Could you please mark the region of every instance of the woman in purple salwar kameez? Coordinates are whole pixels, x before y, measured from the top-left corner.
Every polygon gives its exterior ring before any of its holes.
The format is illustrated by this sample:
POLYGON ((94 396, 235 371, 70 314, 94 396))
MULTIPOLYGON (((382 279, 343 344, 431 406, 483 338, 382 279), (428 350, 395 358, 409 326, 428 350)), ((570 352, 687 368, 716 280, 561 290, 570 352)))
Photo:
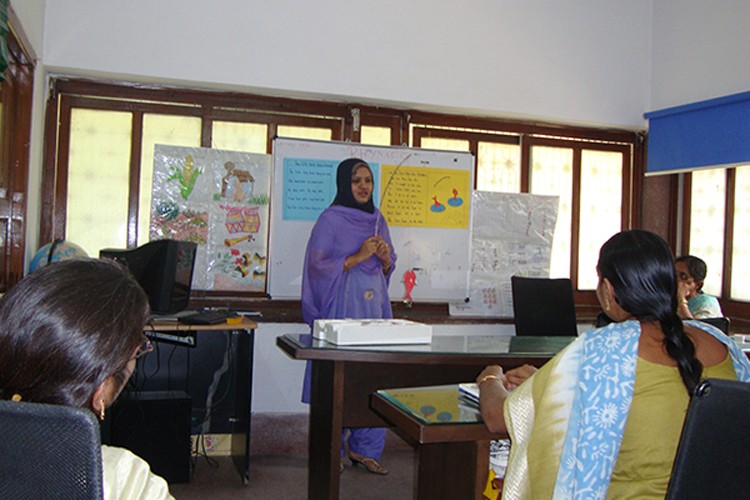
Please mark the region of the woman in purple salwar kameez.
MULTIPOLYGON (((338 318, 369 319, 393 318, 388 293, 388 284, 395 265, 396 258, 385 219, 371 201, 374 185, 372 171, 367 163, 357 158, 350 158, 340 163, 337 170, 337 194, 332 204, 319 217, 312 231, 307 247, 304 264, 301 301, 304 321, 312 326, 315 319, 334 319, 338 318)), ((378 463, 385 443, 386 430, 382 428, 359 428, 342 430, 341 471, 347 443, 350 459, 354 465, 361 464, 371 473, 386 474, 387 470, 378 463)), ((310 402, 310 365, 308 362, 303 389, 303 402, 310 402)))

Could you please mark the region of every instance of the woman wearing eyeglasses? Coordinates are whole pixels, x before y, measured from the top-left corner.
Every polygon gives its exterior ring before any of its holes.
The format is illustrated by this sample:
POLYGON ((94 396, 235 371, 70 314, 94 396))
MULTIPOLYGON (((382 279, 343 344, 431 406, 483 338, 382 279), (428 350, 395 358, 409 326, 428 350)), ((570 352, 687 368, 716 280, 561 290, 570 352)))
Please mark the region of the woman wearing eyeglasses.
MULTIPOLYGON (((52 263, 29 274, 0 299, 0 399, 63 405, 86 408, 102 419, 119 394, 134 371, 137 358, 152 349, 142 332, 149 313, 147 297, 129 272, 113 261, 89 259, 76 259, 52 263)), ((126 449, 102 445, 104 498, 172 498, 165 480, 151 473, 147 463, 126 449)))

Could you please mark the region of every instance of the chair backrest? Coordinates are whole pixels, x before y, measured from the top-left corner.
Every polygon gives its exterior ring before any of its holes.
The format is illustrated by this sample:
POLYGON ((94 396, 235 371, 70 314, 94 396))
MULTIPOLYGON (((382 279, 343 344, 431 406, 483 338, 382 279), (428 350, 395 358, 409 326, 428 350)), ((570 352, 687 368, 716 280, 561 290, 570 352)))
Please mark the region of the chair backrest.
POLYGON ((730 322, 729 318, 721 316, 723 317, 702 318, 698 320, 712 325, 719 329, 726 334, 729 335, 729 330, 730 322))
POLYGON ((3 400, 0 404, 0 428, 3 435, 0 439, 0 498, 34 498, 99 499, 103 496, 101 446, 99 425, 94 415, 87 410, 59 405, 19 402, 3 400))
POLYGON ((514 316, 516 335, 558 336, 576 336, 578 332, 574 304, 572 283, 570 279, 533 278, 527 277, 511 276, 511 280, 514 316))
POLYGON ((747 425, 750 420, 750 383, 717 379, 707 379, 697 387, 689 405, 666 497, 670 499, 747 498, 750 491, 750 475, 748 471, 750 451, 750 430, 747 425))

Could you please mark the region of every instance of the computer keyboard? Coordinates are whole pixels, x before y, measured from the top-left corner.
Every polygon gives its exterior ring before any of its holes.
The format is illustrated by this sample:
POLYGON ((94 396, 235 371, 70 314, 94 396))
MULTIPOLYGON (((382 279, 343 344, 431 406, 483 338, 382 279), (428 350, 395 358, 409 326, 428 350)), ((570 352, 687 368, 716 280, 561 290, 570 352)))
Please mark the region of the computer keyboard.
POLYGON ((227 310, 208 310, 206 311, 201 311, 191 314, 179 317, 179 322, 187 324, 206 325, 217 324, 225 322, 229 318, 238 316, 236 312, 227 310))

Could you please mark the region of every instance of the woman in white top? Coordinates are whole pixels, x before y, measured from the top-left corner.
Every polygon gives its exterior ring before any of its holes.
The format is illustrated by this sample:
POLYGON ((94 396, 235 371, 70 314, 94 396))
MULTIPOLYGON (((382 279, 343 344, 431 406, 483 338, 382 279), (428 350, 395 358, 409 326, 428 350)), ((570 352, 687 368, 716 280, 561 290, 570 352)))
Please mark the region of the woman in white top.
MULTIPOLYGON (((0 299, 0 399, 63 405, 86 408, 103 419, 107 409, 115 400, 132 374, 138 357, 152 349, 142 332, 149 313, 147 297, 128 271, 113 261, 90 259, 76 259, 52 263, 29 274, 0 299)), ((155 499, 172 498, 165 480, 151 473, 147 463, 127 450, 102 445, 104 499, 155 499)))

